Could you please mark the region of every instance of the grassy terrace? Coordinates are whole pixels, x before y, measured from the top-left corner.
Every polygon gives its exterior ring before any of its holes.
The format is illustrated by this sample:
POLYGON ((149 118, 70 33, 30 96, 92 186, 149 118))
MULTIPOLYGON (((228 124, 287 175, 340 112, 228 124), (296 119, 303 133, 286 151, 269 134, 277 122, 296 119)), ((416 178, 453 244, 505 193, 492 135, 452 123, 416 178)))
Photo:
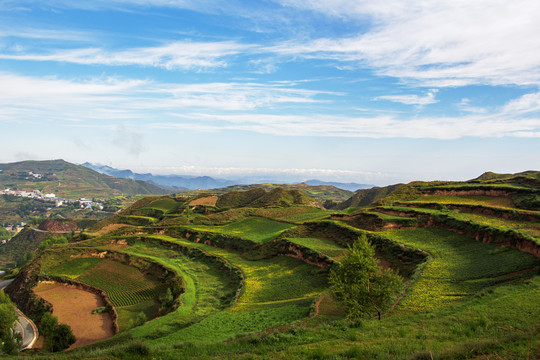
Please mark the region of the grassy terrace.
POLYGON ((382 232, 385 236, 397 242, 419 248, 430 253, 431 257, 423 270, 422 274, 409 290, 409 294, 401 301, 399 308, 404 311, 420 312, 436 310, 446 307, 459 300, 469 298, 478 292, 497 284, 511 279, 514 273, 533 268, 539 265, 538 259, 529 254, 521 252, 515 249, 477 242, 468 237, 444 230, 423 228, 425 229, 409 229, 397 230, 382 232))
POLYGON ((325 239, 317 238, 287 238, 287 240, 314 250, 318 252, 331 258, 338 258, 343 255, 346 251, 346 249, 337 245, 337 244, 331 241, 325 239))
POLYGON ((219 233, 227 235, 239 237, 254 241, 254 242, 263 243, 271 240, 284 231, 294 227, 294 225, 275 221, 258 217, 251 217, 234 223, 221 226, 201 225, 186 225, 185 227, 190 228, 194 230, 219 233))
POLYGON ((315 267, 289 257, 281 257, 256 261, 245 260, 235 251, 216 248, 162 235, 149 235, 147 237, 168 241, 182 246, 201 249, 209 254, 222 257, 241 270, 245 277, 245 288, 235 305, 223 311, 228 306, 219 300, 233 291, 227 278, 216 265, 200 259, 187 257, 177 251, 161 245, 139 241, 134 246, 112 245, 108 248, 151 259, 175 270, 183 277, 186 291, 180 298, 183 305, 175 312, 134 329, 131 334, 135 337, 155 338, 149 342, 158 347, 187 342, 202 342, 209 343, 223 341, 237 336, 296 321, 306 317, 314 300, 323 293, 326 287, 326 273, 315 267))
POLYGON ((467 195, 460 196, 438 195, 429 195, 425 196, 421 196, 418 199, 407 201, 413 203, 417 202, 421 203, 425 203, 432 202, 430 203, 450 204, 473 205, 481 205, 505 208, 512 208, 514 207, 511 199, 504 197, 480 196, 465 196, 467 195))
POLYGON ((507 230, 511 229, 516 230, 530 236, 540 238, 540 223, 532 221, 518 221, 506 219, 499 217, 480 214, 474 214, 458 211, 454 211, 450 214, 455 218, 460 220, 469 221, 494 227, 507 230))

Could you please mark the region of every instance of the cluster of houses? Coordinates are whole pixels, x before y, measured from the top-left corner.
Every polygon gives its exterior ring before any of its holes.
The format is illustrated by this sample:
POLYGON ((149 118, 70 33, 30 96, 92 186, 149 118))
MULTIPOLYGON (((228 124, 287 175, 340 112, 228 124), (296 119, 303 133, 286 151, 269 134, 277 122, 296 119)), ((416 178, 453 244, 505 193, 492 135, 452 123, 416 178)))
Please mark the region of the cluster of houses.
POLYGON ((20 190, 5 189, 0 191, 0 194, 19 196, 44 201, 50 202, 54 202, 56 207, 72 205, 78 202, 80 207, 80 208, 92 210, 95 206, 96 207, 103 211, 103 204, 99 202, 95 202, 90 199, 83 198, 77 199, 79 200, 67 199, 58 197, 53 193, 44 194, 38 190, 32 190, 30 191, 20 190))

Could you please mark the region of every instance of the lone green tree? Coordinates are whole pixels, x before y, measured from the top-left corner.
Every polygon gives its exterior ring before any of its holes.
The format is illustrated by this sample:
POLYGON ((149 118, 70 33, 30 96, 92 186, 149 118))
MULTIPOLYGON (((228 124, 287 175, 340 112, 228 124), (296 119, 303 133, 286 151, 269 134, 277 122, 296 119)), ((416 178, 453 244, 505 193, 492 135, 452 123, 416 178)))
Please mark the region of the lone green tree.
POLYGON ((380 321, 382 313, 391 307, 393 298, 402 289, 402 278, 390 269, 384 270, 378 266, 374 249, 369 243, 366 236, 362 234, 352 246, 342 260, 340 266, 330 274, 331 295, 338 301, 344 304, 347 317, 354 320, 370 316, 376 312, 380 321))

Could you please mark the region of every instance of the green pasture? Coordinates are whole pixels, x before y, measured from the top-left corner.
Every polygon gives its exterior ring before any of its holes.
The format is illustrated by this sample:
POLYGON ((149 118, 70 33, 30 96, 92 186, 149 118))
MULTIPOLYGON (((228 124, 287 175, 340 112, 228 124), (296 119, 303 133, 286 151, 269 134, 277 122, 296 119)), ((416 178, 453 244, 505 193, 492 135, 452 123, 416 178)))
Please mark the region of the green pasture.
POLYGON ((256 242, 263 243, 271 240, 284 231, 294 227, 294 225, 275 221, 259 217, 251 217, 240 221, 221 226, 199 225, 187 225, 186 227, 199 231, 213 232, 236 237, 244 238, 256 242))

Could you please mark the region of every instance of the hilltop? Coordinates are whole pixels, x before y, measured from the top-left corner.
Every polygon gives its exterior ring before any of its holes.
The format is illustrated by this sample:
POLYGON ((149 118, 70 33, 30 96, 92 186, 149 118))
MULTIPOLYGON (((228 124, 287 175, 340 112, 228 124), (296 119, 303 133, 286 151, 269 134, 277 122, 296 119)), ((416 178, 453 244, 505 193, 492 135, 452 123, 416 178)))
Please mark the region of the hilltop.
POLYGON ((171 192, 157 186, 143 181, 117 178, 99 173, 83 166, 72 164, 63 160, 53 160, 49 161, 26 161, 4 164, 0 164, 0 188, 16 188, 22 190, 39 190, 44 193, 52 193, 66 198, 95 197, 105 198, 120 195, 149 194, 162 194, 171 192))
POLYGON ((240 185, 236 185, 202 191, 185 191, 181 193, 184 195, 196 195, 201 194, 222 195, 234 191, 245 191, 257 189, 261 189, 267 191, 271 191, 277 188, 280 188, 286 190, 295 190, 300 191, 306 195, 321 203, 325 203, 327 201, 338 203, 346 200, 351 197, 354 193, 350 191, 341 189, 334 186, 326 185, 309 185, 304 183, 298 184, 276 184, 264 183, 262 184, 240 185))

